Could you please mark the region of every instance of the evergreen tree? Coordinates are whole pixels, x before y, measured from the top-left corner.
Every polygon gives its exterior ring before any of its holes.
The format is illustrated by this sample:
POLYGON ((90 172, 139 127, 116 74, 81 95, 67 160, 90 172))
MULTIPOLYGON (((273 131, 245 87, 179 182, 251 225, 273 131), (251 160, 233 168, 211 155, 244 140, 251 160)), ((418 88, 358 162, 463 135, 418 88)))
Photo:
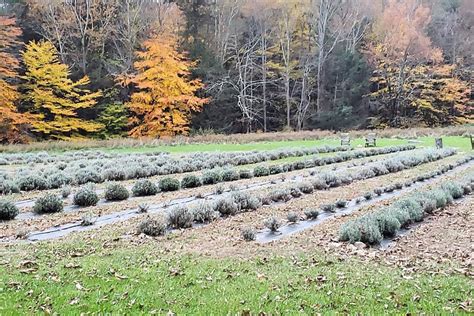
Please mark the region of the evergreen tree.
POLYGON ((123 103, 119 102, 116 102, 105 106, 98 118, 98 122, 104 125, 104 129, 98 134, 103 138, 120 137, 126 135, 127 124, 128 122, 127 111, 123 103))

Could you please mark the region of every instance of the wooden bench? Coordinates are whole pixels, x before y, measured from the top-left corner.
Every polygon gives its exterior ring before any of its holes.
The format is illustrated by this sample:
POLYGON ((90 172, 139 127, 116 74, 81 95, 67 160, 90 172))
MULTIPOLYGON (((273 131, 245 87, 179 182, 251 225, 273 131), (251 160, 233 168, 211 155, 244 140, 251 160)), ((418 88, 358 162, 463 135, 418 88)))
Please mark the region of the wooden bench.
POLYGON ((365 138, 365 147, 376 147, 376 134, 374 133, 369 133, 365 138))
POLYGON ((350 146, 350 141, 351 143, 350 136, 348 133, 343 133, 342 135, 341 133, 341 146, 350 146))
POLYGON ((442 149, 443 147, 443 142, 442 138, 435 138, 435 144, 437 149, 442 149))

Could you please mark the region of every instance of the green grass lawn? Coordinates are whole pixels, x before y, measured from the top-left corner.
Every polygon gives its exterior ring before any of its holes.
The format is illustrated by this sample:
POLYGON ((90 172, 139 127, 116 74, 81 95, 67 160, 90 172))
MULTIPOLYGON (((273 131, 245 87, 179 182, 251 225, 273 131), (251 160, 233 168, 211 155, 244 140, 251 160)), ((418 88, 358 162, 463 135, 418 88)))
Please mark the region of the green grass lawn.
MULTIPOLYGON (((184 153, 199 152, 228 151, 272 150, 276 149, 321 146, 326 145, 338 145, 341 143, 336 139, 325 139, 321 140, 282 141, 272 142, 264 142, 240 144, 190 144, 170 146, 171 145, 150 147, 151 146, 139 147, 115 148, 103 148, 99 150, 122 153, 133 152, 140 152, 138 153, 163 151, 178 154, 184 153)), ((449 147, 455 147, 461 150, 471 150, 470 139, 459 136, 449 136, 443 138, 444 146, 449 147)), ((408 140, 398 139, 379 139, 376 144, 380 147, 407 144, 408 140)), ((426 146, 433 147, 435 142, 433 137, 421 137, 416 141, 420 141, 415 145, 422 146, 426 146)), ((356 139, 351 142, 353 147, 361 146, 365 143, 363 139, 356 139)))
POLYGON ((472 283, 467 276, 432 276, 422 273, 406 275, 400 269, 356 260, 342 261, 316 253, 295 258, 276 257, 265 259, 213 259, 190 256, 170 256, 159 250, 159 244, 152 246, 141 246, 131 249, 103 249, 100 244, 88 245, 69 242, 57 242, 53 244, 37 244, 28 256, 10 255, 12 262, 0 265, 0 315, 42 313, 47 311, 64 315, 77 315, 81 313, 144 314, 154 313, 166 314, 169 310, 179 315, 216 315, 237 314, 247 310, 254 314, 261 312, 269 314, 326 313, 396 314, 419 313, 436 314, 461 311, 460 304, 468 300, 472 292, 472 283), (34 263, 21 264, 21 260, 35 256, 34 263), (77 257, 73 254, 92 251, 98 249, 93 254, 77 257), (37 267, 37 271, 29 274, 27 268, 37 267))

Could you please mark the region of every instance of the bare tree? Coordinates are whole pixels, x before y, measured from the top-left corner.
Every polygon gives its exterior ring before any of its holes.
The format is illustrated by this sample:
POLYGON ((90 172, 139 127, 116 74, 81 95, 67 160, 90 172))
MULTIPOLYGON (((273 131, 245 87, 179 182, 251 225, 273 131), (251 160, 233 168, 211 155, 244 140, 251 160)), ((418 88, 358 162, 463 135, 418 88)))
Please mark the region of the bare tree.
POLYGON ((235 34, 237 17, 240 12, 245 0, 213 0, 212 7, 212 12, 214 24, 214 49, 216 53, 218 61, 223 65, 227 61, 229 50, 229 46, 232 36, 235 34))
POLYGON ((114 47, 114 61, 109 66, 111 72, 116 75, 120 74, 123 75, 128 73, 132 70, 135 57, 135 52, 139 47, 140 43, 149 36, 150 32, 165 33, 163 32, 175 33, 179 31, 183 18, 176 4, 166 0, 159 0, 155 1, 149 0, 122 0, 118 17, 115 21, 113 35, 111 39, 114 47))
POLYGON ((343 33, 345 25, 347 22, 347 15, 338 16, 338 12, 342 9, 343 0, 314 0, 313 5, 313 29, 315 33, 315 43, 318 50, 316 58, 316 80, 317 90, 316 109, 318 117, 321 115, 321 103, 323 90, 323 80, 322 78, 324 65, 329 56, 335 48, 337 43, 343 39, 343 33))
POLYGON ((100 61, 104 58, 106 44, 112 31, 113 21, 117 8, 118 0, 72 0, 68 1, 52 0, 31 0, 30 7, 30 16, 35 20, 42 35, 56 45, 63 60, 73 65, 77 64, 83 75, 87 74, 87 68, 92 55, 100 61))

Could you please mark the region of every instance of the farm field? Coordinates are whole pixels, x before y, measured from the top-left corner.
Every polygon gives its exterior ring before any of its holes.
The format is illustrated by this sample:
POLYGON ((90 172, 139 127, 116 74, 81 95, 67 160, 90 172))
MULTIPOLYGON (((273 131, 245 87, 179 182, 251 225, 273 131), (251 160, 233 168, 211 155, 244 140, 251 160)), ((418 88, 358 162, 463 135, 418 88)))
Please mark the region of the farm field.
POLYGON ((473 43, 474 0, 319 0, 303 1, 233 0, 138 0, 116 1, 0 0, 0 316, 21 315, 396 315, 474 315, 474 144, 473 43))
POLYGON ((466 314, 474 311, 473 300, 474 155, 469 139, 461 136, 443 137, 444 149, 435 149, 433 137, 420 137, 413 140, 391 138, 379 139, 375 148, 363 148, 363 139, 353 139, 351 148, 341 147, 337 139, 252 142, 241 144, 194 144, 117 148, 94 148, 89 151, 1 153, 5 163, 0 166, 1 185, 0 222, 0 314, 199 314, 322 314, 339 313, 388 314, 466 314))

